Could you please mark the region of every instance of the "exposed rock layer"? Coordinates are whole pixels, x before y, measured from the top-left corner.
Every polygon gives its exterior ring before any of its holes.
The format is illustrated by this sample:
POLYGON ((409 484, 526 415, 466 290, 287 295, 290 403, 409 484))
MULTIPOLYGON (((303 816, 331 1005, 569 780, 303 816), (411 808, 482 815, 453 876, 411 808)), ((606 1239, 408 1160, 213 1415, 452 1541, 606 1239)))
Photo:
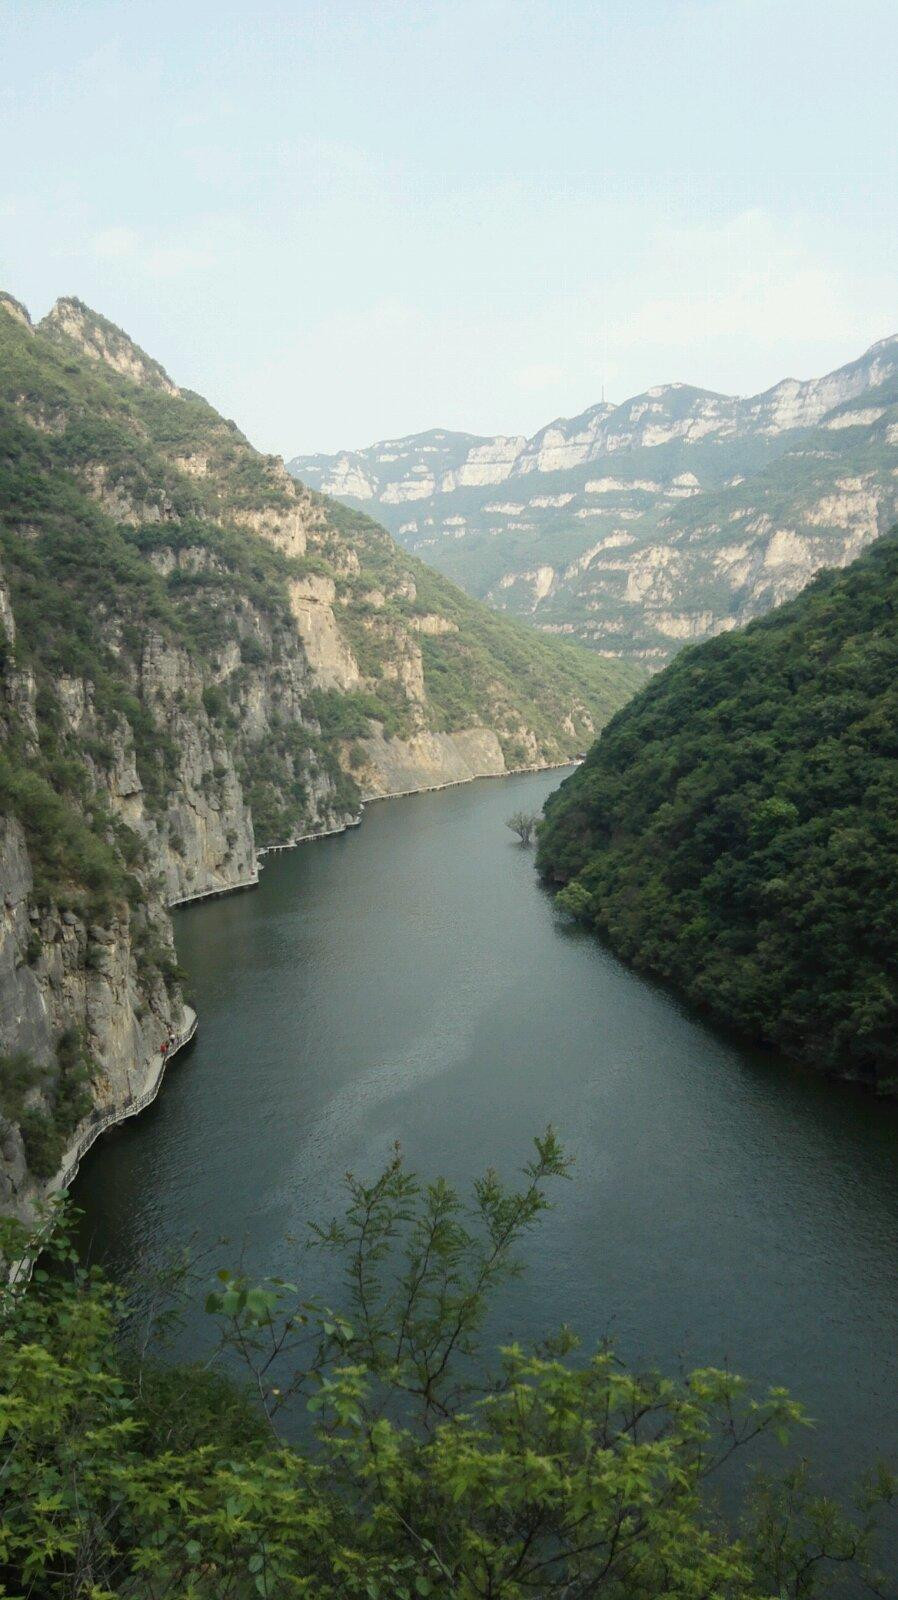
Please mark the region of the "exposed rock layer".
POLYGON ((816 381, 785 380, 762 395, 746 398, 717 395, 681 384, 656 387, 618 406, 603 403, 572 419, 558 419, 531 438, 483 439, 439 430, 336 456, 297 457, 289 466, 311 484, 378 512, 404 543, 499 610, 527 617, 547 632, 579 638, 605 654, 663 662, 680 643, 729 629, 799 591, 821 566, 844 566, 898 517, 898 337, 877 343, 858 360, 816 381))
POLYGON ((256 881, 258 849, 337 829, 356 819, 362 794, 379 795, 458 782, 527 762, 553 763, 575 753, 626 696, 637 677, 511 628, 400 551, 377 525, 346 515, 292 480, 279 460, 260 455, 200 398, 179 390, 162 368, 116 328, 75 300, 62 300, 36 330, 19 303, 0 296, 0 444, 5 474, 0 513, 0 1115, 0 1207, 29 1218, 56 1159, 102 1116, 138 1102, 158 1078, 160 1045, 185 1025, 167 906, 256 881))
POLYGON ((378 798, 464 783, 480 777, 501 775, 507 770, 499 741, 494 731, 486 728, 466 730, 454 733, 420 733, 409 740, 389 739, 381 735, 363 742, 365 763, 362 774, 363 794, 365 799, 378 798))

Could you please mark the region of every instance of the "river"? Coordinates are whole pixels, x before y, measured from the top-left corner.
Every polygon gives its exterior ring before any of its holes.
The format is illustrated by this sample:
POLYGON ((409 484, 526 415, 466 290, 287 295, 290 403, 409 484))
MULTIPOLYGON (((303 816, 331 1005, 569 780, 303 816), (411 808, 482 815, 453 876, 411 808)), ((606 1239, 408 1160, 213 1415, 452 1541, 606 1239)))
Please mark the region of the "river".
POLYGON ((629 1361, 723 1363, 757 1379, 785 1383, 820 1420, 816 1445, 834 1485, 898 1439, 898 1377, 895 1340, 898 1251, 898 1109, 723 1037, 557 915, 533 872, 533 857, 502 824, 514 809, 536 810, 563 774, 552 771, 371 805, 360 829, 269 858, 259 889, 176 912, 178 953, 190 976, 201 1025, 195 1045, 173 1063, 155 1106, 94 1148, 74 1188, 93 1247, 119 1271, 151 1267, 172 1242, 230 1236, 220 1260, 232 1262, 238 1243, 259 1272, 290 1271, 295 1261, 285 1237, 335 1212, 343 1172, 375 1173, 399 1139, 412 1165, 464 1181, 492 1164, 508 1174, 528 1156, 531 1136, 552 1121, 576 1163, 574 1181, 559 1185, 554 1208, 527 1246, 529 1269, 496 1311, 495 1335, 539 1333, 569 1320, 588 1341, 611 1330, 629 1361))

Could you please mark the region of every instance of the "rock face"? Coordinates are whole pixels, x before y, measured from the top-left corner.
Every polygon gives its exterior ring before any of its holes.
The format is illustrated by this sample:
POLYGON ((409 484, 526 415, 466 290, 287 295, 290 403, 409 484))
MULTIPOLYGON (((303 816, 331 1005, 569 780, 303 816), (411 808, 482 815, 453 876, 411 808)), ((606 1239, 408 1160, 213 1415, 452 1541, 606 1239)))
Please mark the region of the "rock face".
POLYGON ((661 664, 682 641, 724 631, 798 591, 821 566, 843 566, 898 517, 898 337, 878 342, 856 361, 816 381, 785 380, 759 396, 738 399, 676 384, 653 388, 619 406, 602 403, 572 419, 557 419, 529 440, 431 432, 337 457, 296 457, 289 467, 311 484, 378 510, 403 543, 498 609, 526 617, 546 631, 579 638, 601 652, 661 664))
POLYGON ((172 396, 178 396, 180 392, 159 364, 148 357, 116 327, 74 298, 62 298, 56 302, 45 320, 45 331, 61 335, 92 360, 104 363, 120 374, 141 385, 161 390, 172 396))
MULTIPOLYGON (((140 925, 133 926, 127 915, 112 916, 104 927, 54 907, 36 905, 31 865, 22 828, 13 818, 0 820, 0 878, 5 892, 0 919, 0 1049, 5 1063, 24 1055, 37 1071, 25 1093, 23 1112, 50 1122, 58 1091, 57 1045, 60 1037, 77 1029, 92 1064, 91 1110, 111 1111, 141 1097, 160 1070, 160 1046, 184 1028, 185 1010, 179 994, 169 991, 158 968, 141 962, 133 934, 149 930, 172 962, 171 925, 159 896, 148 895, 140 925)), ((5 1086, 0 1128, 0 1212, 30 1224, 53 1178, 42 1169, 36 1174, 29 1167, 29 1146, 5 1086)), ((61 1160, 89 1123, 80 1115, 65 1130, 61 1160)))
POLYGON ((364 764, 361 775, 364 799, 381 798, 464 783, 480 777, 502 775, 507 770, 501 746, 494 731, 484 728, 466 730, 455 733, 420 733, 409 740, 389 739, 379 735, 363 742, 364 764))
POLYGON ((362 680, 359 667, 339 630, 334 612, 336 589, 333 579, 314 574, 291 581, 289 588, 291 608, 309 665, 320 688, 346 691, 357 688, 362 680))
POLYGON ((386 531, 295 483, 279 459, 261 456, 198 396, 184 392, 120 330, 75 300, 62 300, 36 329, 19 303, 0 296, 0 442, 5 484, 0 517, 0 1208, 27 1218, 95 1120, 141 1102, 159 1078, 160 1044, 185 1027, 168 907, 258 881, 257 849, 336 829, 356 819, 363 797, 431 787, 572 755, 625 699, 639 675, 543 640, 497 617, 396 548, 386 531))

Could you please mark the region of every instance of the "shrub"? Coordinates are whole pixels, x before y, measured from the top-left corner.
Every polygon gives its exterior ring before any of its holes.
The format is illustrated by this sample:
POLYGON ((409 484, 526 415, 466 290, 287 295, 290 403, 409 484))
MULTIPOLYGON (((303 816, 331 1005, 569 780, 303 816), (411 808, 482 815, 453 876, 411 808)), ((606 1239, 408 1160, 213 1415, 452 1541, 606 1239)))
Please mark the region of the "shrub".
POLYGON ((17 1052, 11 1055, 0 1057, 0 1110, 10 1121, 16 1121, 21 1114, 25 1097, 29 1089, 42 1080, 46 1074, 26 1052, 17 1052))
POLYGON ((39 1179, 48 1179, 58 1170, 65 1145, 64 1135, 50 1114, 39 1108, 31 1108, 23 1113, 19 1124, 24 1146, 27 1164, 32 1174, 39 1179))
MULTIPOLYGON (((345 1214, 314 1234, 345 1268, 350 1300, 338 1310, 278 1279, 257 1283, 222 1268, 206 1298, 221 1358, 240 1357, 246 1381, 230 1365, 164 1366, 144 1337, 134 1346, 125 1299, 96 1269, 82 1269, 63 1227, 49 1241, 54 1270, 37 1269, 30 1290, 8 1290, 0 1301, 0 1417, 5 1449, 0 1498, 3 1580, 9 1592, 64 1600, 119 1594, 133 1600, 314 1597, 318 1600, 586 1600, 769 1600, 773 1595, 810 1600, 825 1593, 888 1592, 874 1565, 877 1512, 896 1492, 892 1475, 880 1468, 853 1511, 815 1494, 806 1465, 761 1477, 744 1492, 739 1538, 726 1527, 709 1496, 709 1479, 734 1454, 802 1427, 802 1409, 778 1388, 756 1396, 730 1371, 705 1368, 674 1379, 628 1372, 607 1344, 581 1355, 565 1330, 533 1350, 511 1343, 495 1365, 484 1360, 479 1338, 491 1291, 516 1272, 515 1248, 546 1207, 546 1186, 566 1171, 561 1151, 549 1133, 514 1188, 488 1173, 468 1201, 443 1180, 423 1184, 396 1159, 371 1183, 348 1178, 345 1214), (286 1440, 279 1421, 297 1398, 305 1402, 312 1424, 286 1440)), ((181 1268, 168 1280, 180 1297, 159 1309, 157 1331, 170 1332, 189 1305, 192 1280, 181 1268)), ((6 1259, 35 1254, 35 1244, 9 1224, 0 1239, 6 1259)))
POLYGON ((229 710, 228 696, 220 685, 209 685, 202 691, 202 704, 207 714, 211 719, 221 721, 227 717, 229 710))

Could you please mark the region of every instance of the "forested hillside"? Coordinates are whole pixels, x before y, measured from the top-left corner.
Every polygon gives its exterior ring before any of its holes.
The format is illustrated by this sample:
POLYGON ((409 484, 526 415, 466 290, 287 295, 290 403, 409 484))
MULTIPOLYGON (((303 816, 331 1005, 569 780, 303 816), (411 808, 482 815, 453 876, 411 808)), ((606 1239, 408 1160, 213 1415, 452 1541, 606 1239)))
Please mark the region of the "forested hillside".
POLYGON ((823 574, 797 599, 744 629, 686 650, 612 721, 579 769, 548 801, 538 861, 545 878, 565 885, 559 902, 608 939, 616 951, 643 971, 659 974, 716 1018, 829 1072, 865 1079, 884 1089, 898 1087, 898 611, 898 534, 893 532, 844 572, 823 574))

